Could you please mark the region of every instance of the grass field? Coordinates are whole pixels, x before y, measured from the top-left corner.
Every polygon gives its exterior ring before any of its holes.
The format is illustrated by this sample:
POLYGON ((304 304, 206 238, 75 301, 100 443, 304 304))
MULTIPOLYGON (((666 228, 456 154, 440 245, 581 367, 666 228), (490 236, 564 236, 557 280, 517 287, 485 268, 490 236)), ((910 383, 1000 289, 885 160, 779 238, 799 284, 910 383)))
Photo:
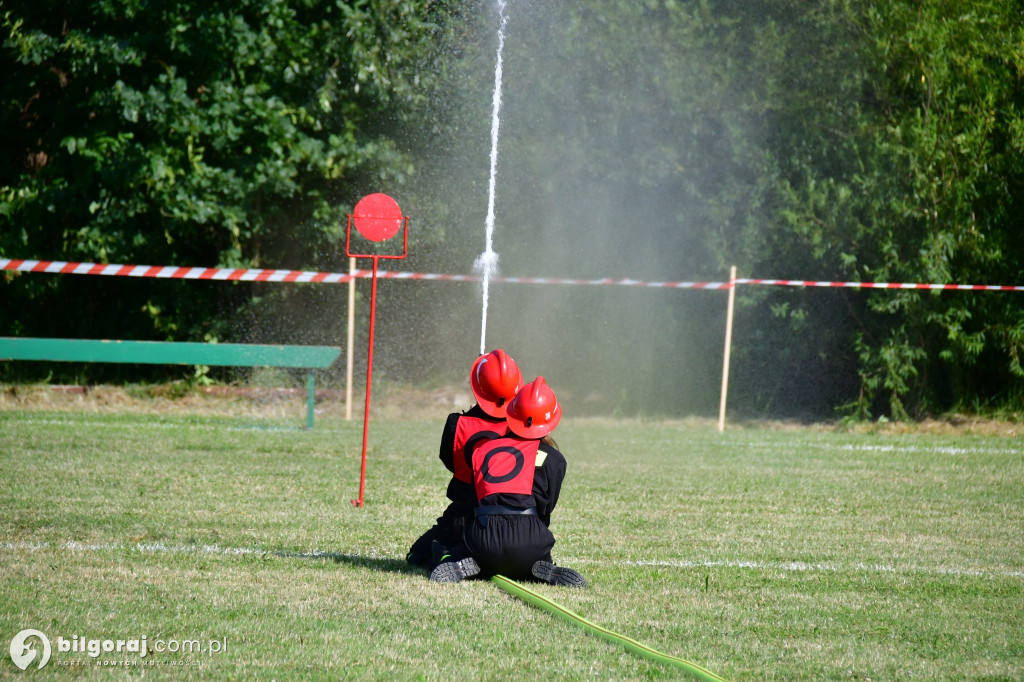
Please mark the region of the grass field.
MULTIPOLYGON (((0 651, 0 677, 165 675, 177 677, 271 679, 675 679, 681 672, 637 657, 509 596, 487 581, 439 585, 404 563, 405 549, 442 511, 446 472, 435 457, 442 418, 371 421, 365 508, 357 509, 362 423, 326 416, 310 431, 302 429, 301 406, 293 417, 233 414, 21 409, 0 408, 0 651), (57 638, 72 641, 146 638, 150 647, 198 640, 204 652, 97 653, 58 651, 57 638), (46 668, 21 672, 5 653, 14 634, 29 627, 47 634, 54 654, 46 668)), ((591 583, 584 592, 537 584, 534 589, 597 624, 734 680, 1023 679, 1024 675, 1024 440, 995 436, 853 434, 811 429, 730 429, 724 434, 698 424, 575 420, 567 418, 555 434, 570 464, 554 523, 556 561, 579 568, 591 583)))

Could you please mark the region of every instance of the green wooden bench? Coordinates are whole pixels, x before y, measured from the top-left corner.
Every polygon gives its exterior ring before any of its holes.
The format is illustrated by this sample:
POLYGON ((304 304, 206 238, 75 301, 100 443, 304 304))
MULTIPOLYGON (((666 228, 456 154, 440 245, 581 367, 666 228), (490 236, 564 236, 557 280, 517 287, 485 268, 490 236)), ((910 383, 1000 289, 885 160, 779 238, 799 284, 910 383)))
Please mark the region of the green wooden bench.
MULTIPOLYGON (((171 342, 0 337, 0 360, 166 364, 222 366, 276 367, 310 369, 329 367, 340 354, 340 347, 332 346, 270 345, 220 343, 171 342)), ((310 371, 307 375, 307 427, 313 429, 315 388, 314 374, 310 371)))

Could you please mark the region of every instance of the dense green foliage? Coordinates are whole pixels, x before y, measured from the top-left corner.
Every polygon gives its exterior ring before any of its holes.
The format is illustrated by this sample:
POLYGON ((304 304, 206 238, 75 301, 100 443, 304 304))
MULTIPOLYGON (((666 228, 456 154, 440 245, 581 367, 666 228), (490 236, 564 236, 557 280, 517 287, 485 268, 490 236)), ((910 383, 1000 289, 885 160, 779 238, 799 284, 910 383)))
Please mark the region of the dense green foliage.
MULTIPOLYGON (((820 71, 789 71, 781 84, 779 113, 787 118, 773 126, 772 150, 780 170, 782 198, 775 214, 777 238, 769 249, 773 263, 784 262, 786 271, 773 276, 869 281, 992 284, 1020 284, 1024 252, 1021 193, 1024 188, 1024 50, 1024 15, 1017 2, 945 3, 836 3, 833 11, 808 13, 796 33, 821 37, 806 44, 820 60, 790 55, 792 64, 817 64, 820 71)), ((838 340, 856 354, 862 384, 854 407, 864 415, 877 408, 897 416, 988 403, 1021 404, 1024 309, 1017 294, 887 291, 844 298, 850 307, 849 336, 838 340)), ((810 310, 835 304, 835 296, 783 310, 788 315, 821 314, 810 310)))
MULTIPOLYGON (((389 138, 424 97, 426 77, 409 80, 408 61, 426 62, 434 31, 428 3, 384 2, 345 4, 310 1, 233 0, 214 2, 99 0, 90 2, 4 4, 3 158, 0 254, 68 261, 270 267, 339 265, 344 252, 344 207, 361 188, 377 182, 399 183, 411 167, 389 138)), ((195 288, 165 283, 135 285, 18 277, 8 287, 2 327, 11 333, 113 334, 178 338, 217 338, 225 333, 223 313, 230 315, 253 294, 249 288, 219 289, 190 306, 180 304, 195 288), (86 314, 35 316, 39 309, 90 311, 86 314)))
MULTIPOLYGON (((723 279, 732 263, 744 277, 1017 285, 1024 266, 1024 14, 1014 0, 871 3, 861 0, 724 2, 663 0, 562 3, 509 1, 499 194, 499 251, 507 274, 683 280, 723 279)), ((2 121, 7 139, 0 164, 0 257, 106 262, 344 270, 344 214, 360 195, 384 189, 398 195, 416 222, 408 269, 466 272, 480 243, 497 12, 490 2, 245 0, 200 2, 95 1, 3 4, 2 121)), ((1024 310, 1019 293, 745 289, 741 290, 734 351, 734 406, 757 412, 913 416, 955 409, 1019 408, 1024 398, 1024 310)), ((600 393, 604 409, 702 411, 715 387, 720 351, 721 301, 650 297, 642 306, 624 292, 532 292, 497 299, 496 339, 546 368, 577 394, 600 393), (536 340, 525 337, 523 319, 546 329, 536 340)), ((272 341, 301 332, 314 342, 339 339, 338 314, 315 316, 311 311, 340 310, 342 292, 236 284, 208 284, 6 275, 0 334, 272 341)), ((441 294, 427 286, 381 292, 396 321, 384 336, 396 349, 381 358, 387 371, 415 380, 444 375, 475 352, 471 291, 441 294)))

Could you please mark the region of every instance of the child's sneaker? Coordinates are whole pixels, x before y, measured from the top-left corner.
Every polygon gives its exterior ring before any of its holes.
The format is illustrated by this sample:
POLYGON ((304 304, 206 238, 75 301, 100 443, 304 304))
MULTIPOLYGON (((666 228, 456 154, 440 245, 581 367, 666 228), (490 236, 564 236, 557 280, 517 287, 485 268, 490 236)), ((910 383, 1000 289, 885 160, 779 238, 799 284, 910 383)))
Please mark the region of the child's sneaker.
POLYGON ((587 587, 587 582, 581 574, 572 568, 556 566, 555 564, 545 561, 536 561, 532 568, 532 575, 539 580, 552 584, 562 586, 583 588, 587 587))

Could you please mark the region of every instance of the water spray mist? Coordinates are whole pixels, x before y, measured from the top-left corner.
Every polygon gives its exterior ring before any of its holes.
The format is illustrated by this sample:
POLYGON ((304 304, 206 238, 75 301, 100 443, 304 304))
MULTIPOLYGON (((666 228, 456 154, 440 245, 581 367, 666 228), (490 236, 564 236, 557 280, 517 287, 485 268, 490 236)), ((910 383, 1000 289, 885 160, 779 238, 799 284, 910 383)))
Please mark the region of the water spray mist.
POLYGON ((507 21, 505 0, 498 0, 499 21, 498 40, 495 73, 495 80, 492 101, 490 165, 487 214, 485 225, 485 250, 474 262, 474 271, 479 273, 482 279, 482 310, 480 354, 484 354, 486 347, 486 333, 490 279, 497 274, 498 255, 493 249, 493 234, 495 219, 495 198, 498 139, 502 85, 502 58, 505 28, 507 21))

